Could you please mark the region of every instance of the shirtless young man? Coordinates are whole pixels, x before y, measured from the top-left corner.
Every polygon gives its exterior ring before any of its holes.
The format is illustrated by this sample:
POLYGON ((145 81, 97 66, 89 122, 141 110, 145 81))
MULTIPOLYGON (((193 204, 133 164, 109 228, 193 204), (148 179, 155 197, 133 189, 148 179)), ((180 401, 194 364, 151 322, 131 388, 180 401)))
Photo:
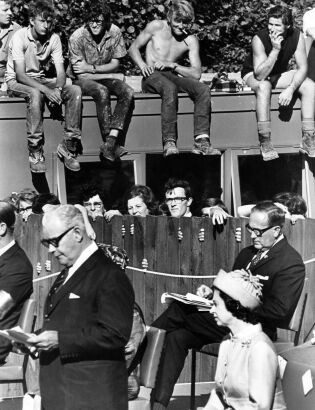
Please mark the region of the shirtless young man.
POLYGON ((149 23, 132 44, 129 50, 129 54, 144 76, 142 85, 143 91, 160 94, 162 98, 162 107, 161 111, 162 123, 162 139, 164 156, 174 155, 179 153, 176 143, 177 139, 177 118, 178 92, 187 92, 189 96, 194 102, 194 146, 192 152, 196 154, 209 155, 220 155, 220 151, 211 147, 210 140, 211 96, 209 87, 199 82, 201 74, 201 63, 199 55, 199 43, 197 38, 189 33, 194 19, 194 10, 187 0, 174 0, 168 11, 167 20, 155 20, 149 23), (177 61, 188 51, 190 66, 186 67, 178 64, 177 61), (139 50, 146 45, 144 62, 139 50))

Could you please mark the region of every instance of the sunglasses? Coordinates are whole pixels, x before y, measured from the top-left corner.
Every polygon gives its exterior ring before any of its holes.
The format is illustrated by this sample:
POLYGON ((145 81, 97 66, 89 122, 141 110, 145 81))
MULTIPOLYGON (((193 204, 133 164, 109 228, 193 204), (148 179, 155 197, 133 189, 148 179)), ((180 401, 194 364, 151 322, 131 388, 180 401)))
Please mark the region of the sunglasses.
POLYGON ((76 227, 74 226, 72 226, 60 235, 57 237, 47 239, 43 239, 41 240, 41 244, 47 248, 51 245, 56 248, 58 248, 60 242, 63 237, 73 229, 76 227))

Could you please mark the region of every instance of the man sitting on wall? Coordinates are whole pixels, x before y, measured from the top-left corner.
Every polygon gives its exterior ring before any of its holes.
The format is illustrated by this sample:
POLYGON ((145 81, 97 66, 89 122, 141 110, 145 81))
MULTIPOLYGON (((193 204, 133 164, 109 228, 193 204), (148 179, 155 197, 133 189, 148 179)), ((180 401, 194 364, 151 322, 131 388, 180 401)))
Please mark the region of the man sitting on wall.
POLYGON ((256 113, 258 124, 258 136, 263 160, 268 161, 278 158, 278 154, 274 148, 271 139, 270 102, 272 89, 276 88, 283 89, 278 98, 280 108, 290 106, 295 91, 301 98, 302 136, 300 151, 311 157, 315 157, 314 109, 315 105, 315 83, 307 77, 307 60, 304 41, 303 37, 299 30, 293 27, 292 11, 287 7, 278 5, 270 9, 268 13, 268 27, 258 32, 253 38, 251 54, 246 59, 242 72, 242 76, 247 85, 256 93, 257 101, 256 113), (292 57, 296 59, 297 70, 288 70, 289 62, 292 57))
MULTIPOLYGON (((32 285, 33 271, 32 266, 24 251, 19 246, 15 241, 13 233, 14 232, 15 216, 14 207, 6 202, 0 201, 0 329, 4 330, 16 326, 25 300, 29 298, 33 289, 32 285)), ((5 364, 5 359, 13 346, 10 341, 0 336, 0 365, 5 364)))
POLYGON ((211 96, 209 87, 199 82, 201 75, 201 64, 199 54, 199 43, 197 37, 190 33, 194 18, 194 11, 190 3, 185 0, 174 0, 171 4, 167 16, 167 20, 155 20, 149 23, 132 44, 129 50, 129 54, 135 63, 140 69, 143 76, 143 90, 147 92, 156 93, 162 96, 162 139, 164 156, 179 154, 176 144, 177 138, 177 118, 178 92, 186 92, 195 103, 194 116, 194 146, 192 152, 196 154, 211 155, 220 155, 220 151, 211 147, 210 140, 211 96), (176 62, 187 52, 190 66, 183 66, 176 62), (145 53, 146 57, 144 62, 139 50, 146 45, 145 53))
POLYGON ((69 42, 70 60, 73 68, 69 70, 69 75, 74 79, 74 83, 81 87, 83 95, 90 95, 94 100, 96 105, 98 121, 103 142, 100 147, 100 157, 113 161, 128 153, 123 146, 119 145, 118 138, 122 139, 133 109, 133 89, 123 82, 123 74, 114 74, 119 70, 120 59, 126 55, 126 49, 120 29, 115 25, 111 23, 111 11, 104 0, 85 1, 82 11, 85 25, 76 30, 71 36, 69 42), (116 106, 112 116, 110 97, 113 93, 117 98, 116 106))
POLYGON ((65 102, 65 117, 64 140, 58 145, 57 152, 67 168, 73 171, 80 171, 80 165, 77 159, 77 155, 82 152, 81 137, 81 88, 74 85, 67 85, 63 61, 61 40, 58 35, 52 32, 52 28, 54 20, 54 11, 51 5, 44 0, 39 0, 29 4, 29 21, 30 25, 19 30, 13 35, 9 49, 7 68, 5 76, 8 88, 8 95, 15 97, 24 97, 27 104, 27 132, 30 168, 32 173, 42 173, 46 171, 45 158, 43 154, 44 137, 43 126, 43 111, 45 102, 51 106, 58 107, 65 102), (56 77, 50 78, 49 71, 51 61, 56 71, 56 77))
MULTIPOLYGON (((265 201, 258 204, 252 209, 247 228, 251 235, 253 245, 242 250, 235 260, 232 270, 239 269, 249 270, 253 275, 257 275, 262 281, 263 304, 255 311, 265 331, 272 340, 276 340, 276 333, 277 327, 284 327, 288 325, 298 301, 303 287, 305 275, 305 267, 300 255, 288 243, 282 232, 282 228, 285 219, 284 212, 270 201, 265 201)), ((200 348, 207 343, 220 342, 227 333, 228 329, 219 327, 212 316, 207 312, 198 311, 195 307, 177 302, 173 302, 151 325, 167 331, 164 353, 161 359, 154 392, 152 394, 153 404, 153 410, 162 410, 166 408, 172 395, 173 389, 184 365, 185 359, 190 348, 200 348)), ((202 284, 197 291, 198 296, 208 297, 211 293, 211 289, 202 284)))
POLYGON ((6 86, 4 82, 4 77, 7 60, 9 45, 9 43, 15 31, 21 27, 16 23, 12 21, 12 16, 11 5, 9 0, 0 0, 0 86, 3 91, 6 86))

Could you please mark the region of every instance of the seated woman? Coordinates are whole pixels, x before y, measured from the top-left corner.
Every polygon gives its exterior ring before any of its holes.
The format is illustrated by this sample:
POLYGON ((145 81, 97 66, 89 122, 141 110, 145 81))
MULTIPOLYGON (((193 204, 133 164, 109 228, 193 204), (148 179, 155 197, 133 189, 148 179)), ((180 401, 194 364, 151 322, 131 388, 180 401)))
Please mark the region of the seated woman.
POLYGON ((213 282, 213 306, 211 312, 218 325, 228 327, 231 331, 230 337, 221 343, 219 353, 215 378, 216 386, 212 391, 204 410, 220 410, 224 409, 237 410, 248 410, 252 409, 259 410, 285 410, 286 406, 282 396, 280 380, 278 374, 277 354, 271 341, 263 331, 252 312, 261 302, 261 286, 259 279, 242 270, 234 271, 227 273, 221 269, 213 282))

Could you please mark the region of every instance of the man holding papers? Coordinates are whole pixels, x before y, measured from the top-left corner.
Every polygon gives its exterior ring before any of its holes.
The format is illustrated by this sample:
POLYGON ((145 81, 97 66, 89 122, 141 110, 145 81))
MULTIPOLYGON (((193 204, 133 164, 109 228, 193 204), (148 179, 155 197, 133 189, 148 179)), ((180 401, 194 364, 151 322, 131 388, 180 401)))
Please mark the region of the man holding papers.
POLYGON ((102 410, 106 409, 117 410, 128 410, 127 393, 127 374, 124 348, 129 339, 133 318, 134 292, 126 274, 99 249, 95 242, 88 237, 81 212, 74 205, 61 205, 45 213, 42 222, 42 242, 64 267, 54 283, 48 295, 44 310, 44 323, 40 334, 30 337, 29 341, 39 350, 40 368, 40 386, 43 409, 48 410, 64 410, 85 409, 102 410))
MULTIPOLYGON (((285 219, 284 212, 270 201, 265 201, 256 205, 252 210, 247 228, 251 235, 253 245, 242 250, 236 259, 232 270, 245 269, 260 278, 262 285, 262 305, 257 308, 255 312, 261 323, 264 331, 272 340, 276 340, 276 328, 288 325, 298 301, 302 290, 305 276, 305 268, 300 255, 288 243, 282 232, 282 228, 285 219)), ((200 348, 206 344, 214 342, 221 342, 222 338, 228 333, 228 329, 217 325, 212 315, 208 312, 200 312, 193 306, 175 301, 169 307, 152 325, 167 331, 164 355, 161 359, 153 399, 154 403, 153 410, 162 410, 166 408, 172 395, 173 389, 183 367, 189 348, 200 348)), ((206 297, 206 288, 203 284, 203 293, 206 297)))

